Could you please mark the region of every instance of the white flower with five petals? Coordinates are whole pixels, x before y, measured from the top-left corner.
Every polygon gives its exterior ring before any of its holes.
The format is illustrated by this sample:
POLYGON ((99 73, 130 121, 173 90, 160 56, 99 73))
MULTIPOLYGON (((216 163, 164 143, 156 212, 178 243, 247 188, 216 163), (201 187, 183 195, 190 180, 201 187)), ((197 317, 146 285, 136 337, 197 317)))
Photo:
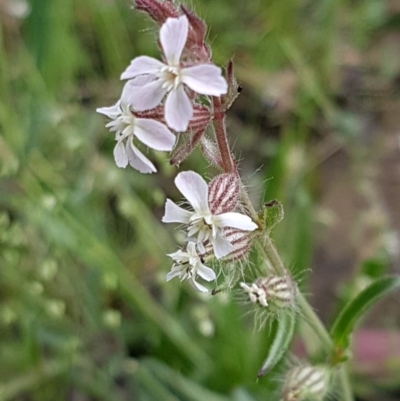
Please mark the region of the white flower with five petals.
POLYGON ((207 252, 203 244, 209 241, 213 248, 216 258, 222 258, 234 250, 233 245, 224 237, 223 230, 225 227, 236 228, 245 231, 253 231, 259 227, 252 221, 250 217, 240 213, 233 212, 229 212, 218 214, 211 213, 208 201, 209 196, 208 185, 200 175, 191 171, 179 173, 175 179, 175 183, 180 192, 184 195, 194 209, 193 212, 181 208, 169 199, 167 199, 165 209, 165 214, 161 220, 166 223, 182 223, 188 225, 188 238, 195 238, 198 250, 202 253, 207 252))
POLYGON ((188 37, 189 25, 186 15, 178 18, 168 18, 160 30, 160 41, 165 57, 166 63, 147 56, 141 56, 132 60, 130 66, 121 74, 121 79, 131 79, 143 75, 149 76, 150 81, 134 91, 129 98, 135 110, 142 111, 152 109, 158 105, 166 95, 165 108, 165 119, 168 126, 178 132, 185 131, 193 114, 193 107, 184 87, 186 86, 198 94, 214 96, 219 96, 227 92, 227 84, 221 73, 221 69, 213 64, 200 64, 186 67, 182 66, 181 57, 188 37))
POLYGON ((130 88, 136 88, 132 81, 128 81, 124 88, 121 98, 115 105, 110 107, 98 108, 96 111, 107 116, 111 121, 105 126, 115 133, 115 139, 117 143, 114 149, 114 155, 115 161, 118 167, 124 168, 129 164, 135 169, 143 173, 151 173, 157 171, 152 162, 137 149, 133 142, 135 137, 141 142, 150 148, 161 151, 169 151, 173 148, 176 138, 165 125, 155 120, 135 117, 128 102, 128 96, 130 92, 130 88))
POLYGON ((179 250, 173 254, 168 254, 174 261, 171 271, 167 274, 166 278, 167 282, 175 277, 179 277, 182 281, 187 279, 192 286, 199 291, 204 292, 208 292, 207 288, 196 282, 196 277, 199 276, 207 281, 212 281, 216 279, 215 272, 210 268, 204 265, 201 258, 196 251, 196 245, 189 241, 186 251, 179 250))

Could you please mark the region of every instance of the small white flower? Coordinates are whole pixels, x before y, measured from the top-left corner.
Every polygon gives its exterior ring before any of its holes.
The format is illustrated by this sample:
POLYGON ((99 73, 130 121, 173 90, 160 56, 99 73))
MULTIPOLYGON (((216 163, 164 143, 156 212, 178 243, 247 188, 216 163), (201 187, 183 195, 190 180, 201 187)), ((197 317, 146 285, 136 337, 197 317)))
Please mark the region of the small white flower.
POLYGON ((180 192, 184 195, 195 211, 188 211, 180 207, 168 199, 166 201, 165 214, 161 220, 166 223, 182 223, 188 225, 188 237, 194 237, 198 248, 202 254, 206 251, 203 243, 208 241, 212 244, 216 258, 221 258, 233 251, 233 246, 224 236, 222 228, 227 227, 236 228, 245 231, 254 231, 258 226, 253 222, 249 216, 234 212, 229 212, 218 214, 212 214, 209 207, 209 189, 207 184, 199 174, 191 171, 179 173, 175 179, 175 183, 180 192))
POLYGON ((115 133, 115 139, 117 143, 114 149, 114 155, 115 161, 118 167, 125 168, 129 164, 134 168, 142 173, 151 173, 157 171, 153 163, 138 150, 133 143, 134 137, 150 148, 161 151, 169 151, 173 148, 176 138, 165 125, 155 120, 135 117, 132 112, 131 107, 128 103, 128 97, 131 87, 137 88, 132 81, 128 81, 124 88, 121 98, 115 105, 110 107, 98 108, 96 111, 107 116, 111 121, 105 126, 115 133))
POLYGON ((193 107, 184 87, 186 86, 198 94, 214 96, 219 96, 227 92, 227 84, 221 73, 221 69, 213 64, 205 64, 183 67, 181 61, 181 56, 187 40, 189 28, 187 16, 182 16, 178 18, 168 18, 160 30, 160 41, 166 60, 166 64, 149 56, 141 56, 132 60, 130 66, 121 74, 121 79, 129 79, 144 75, 148 76, 151 81, 137 89, 131 94, 130 99, 132 105, 136 110, 141 111, 152 109, 160 103, 166 94, 168 94, 165 103, 165 119, 169 127, 177 131, 185 131, 193 114, 193 107))
POLYGON ((267 307, 268 305, 267 299, 267 295, 264 289, 260 287, 255 283, 248 285, 245 283, 241 283, 240 285, 242 289, 246 292, 251 302, 255 303, 259 303, 262 306, 267 307))
POLYGON ((215 272, 210 268, 204 265, 201 258, 197 252, 195 243, 189 241, 186 251, 178 250, 177 252, 167 255, 175 261, 170 272, 166 276, 166 280, 168 281, 178 276, 182 281, 187 279, 192 286, 199 291, 204 292, 208 292, 208 289, 196 282, 196 276, 199 276, 207 281, 212 281, 216 279, 215 272))

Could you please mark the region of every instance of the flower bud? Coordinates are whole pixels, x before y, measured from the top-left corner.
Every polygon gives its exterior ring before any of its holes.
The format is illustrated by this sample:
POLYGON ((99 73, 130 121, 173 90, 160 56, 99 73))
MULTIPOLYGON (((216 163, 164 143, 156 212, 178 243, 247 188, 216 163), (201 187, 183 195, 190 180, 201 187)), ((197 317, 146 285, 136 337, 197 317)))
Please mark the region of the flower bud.
POLYGON ((221 174, 213 178, 209 185, 209 192, 208 199, 210 210, 213 214, 219 214, 234 211, 237 206, 239 198, 239 193, 240 189, 238 176, 236 174, 224 173, 226 174, 221 174))
POLYGON ((301 365, 303 366, 297 366, 289 370, 286 376, 284 392, 283 393, 283 401, 321 401, 328 393, 329 389, 331 374, 330 370, 327 367, 321 366, 301 365))
POLYGON ((212 165, 223 170, 223 164, 220 153, 218 149, 217 145, 214 141, 207 137, 208 136, 203 135, 201 139, 201 148, 204 156, 209 162, 212 165))
POLYGON ((168 0, 161 2, 157 0, 135 0, 135 8, 146 13, 156 22, 161 25, 170 17, 175 18, 179 17, 179 14, 174 5, 172 1, 168 0))
POLYGON ((173 150, 170 160, 170 164, 173 165, 179 166, 180 163, 187 158, 199 143, 205 132, 210 122, 211 118, 210 110, 208 108, 198 105, 193 105, 193 116, 189 123, 187 131, 189 131, 185 134, 181 135, 182 139, 180 144, 173 150))
POLYGON ((280 309, 292 307, 295 305, 296 290, 296 286, 290 276, 278 276, 274 275, 272 276, 259 278, 249 285, 245 283, 241 283, 241 286, 248 295, 251 302, 258 304, 263 307, 266 307, 280 309))

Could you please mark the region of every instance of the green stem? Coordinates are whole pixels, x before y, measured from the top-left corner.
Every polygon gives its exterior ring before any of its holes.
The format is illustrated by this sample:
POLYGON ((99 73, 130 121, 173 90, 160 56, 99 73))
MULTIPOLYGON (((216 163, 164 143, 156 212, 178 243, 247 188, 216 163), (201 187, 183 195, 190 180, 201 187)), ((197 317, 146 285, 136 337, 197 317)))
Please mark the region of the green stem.
POLYGON ((342 392, 341 396, 341 400, 346 401, 354 401, 353 393, 352 391, 347 368, 347 364, 342 364, 339 371, 339 381, 342 392))
MULTIPOLYGON (((298 305, 301 312, 306 321, 313 330, 320 340, 327 354, 331 353, 333 349, 333 343, 328 332, 311 306, 305 298, 303 294, 299 290, 297 297, 298 305)), ((272 268, 277 274, 282 276, 289 274, 283 263, 270 237, 266 236, 261 242, 262 251, 263 251, 272 268)))
MULTIPOLYGON (((223 168, 225 172, 234 172, 237 168, 234 162, 228 143, 225 125, 225 112, 222 107, 221 99, 213 96, 214 115, 214 119, 213 123, 218 147, 220 152, 223 163, 223 168)), ((334 345, 329 333, 315 312, 302 293, 298 291, 297 299, 300 312, 310 327, 319 339, 324 352, 329 360, 334 350, 334 345)), ((262 250, 271 267, 276 274, 283 276, 289 273, 269 235, 264 235, 259 241, 262 250)), ((348 373, 345 366, 340 367, 340 385, 343 396, 343 401, 353 401, 353 397, 349 380, 348 373)), ((258 216, 242 183, 241 185, 241 199, 250 216, 259 224, 258 216)))

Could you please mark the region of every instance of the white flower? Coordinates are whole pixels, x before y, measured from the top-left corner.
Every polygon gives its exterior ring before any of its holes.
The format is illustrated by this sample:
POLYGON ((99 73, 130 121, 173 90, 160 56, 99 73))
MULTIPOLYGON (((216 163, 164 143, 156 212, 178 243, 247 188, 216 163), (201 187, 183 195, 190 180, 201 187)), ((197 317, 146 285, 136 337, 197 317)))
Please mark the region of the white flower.
POLYGON ((208 292, 208 289, 196 282, 196 277, 197 275, 207 281, 212 281, 216 279, 215 272, 210 268, 204 265, 196 250, 196 245, 189 241, 186 252, 181 250, 171 254, 168 254, 174 261, 171 271, 166 275, 166 280, 168 281, 178 276, 182 281, 188 279, 191 285, 196 289, 202 292, 208 292))
POLYGON ((225 227, 237 228, 244 231, 254 231, 258 226, 247 216, 240 213, 233 212, 229 212, 218 214, 212 214, 209 207, 209 193, 207 184, 199 174, 191 171, 179 173, 175 179, 175 183, 180 192, 184 195, 194 209, 193 212, 183 209, 168 199, 166 200, 165 214, 161 220, 166 223, 183 223, 188 225, 188 237, 194 237, 198 248, 201 253, 206 252, 203 243, 208 241, 212 244, 215 256, 219 259, 232 252, 233 248, 232 244, 225 238, 222 229, 225 227))
POLYGON ((199 94, 214 96, 219 96, 227 92, 227 84, 221 73, 221 69, 212 64, 202 64, 186 67, 182 67, 181 56, 188 37, 189 24, 186 15, 178 18, 168 18, 160 30, 160 41, 166 60, 166 64, 149 56, 141 56, 132 60, 130 66, 121 74, 121 79, 129 79, 146 74, 152 81, 142 86, 133 92, 130 98, 132 106, 139 111, 151 109, 158 105, 168 92, 165 103, 165 119, 169 127, 177 131, 185 131, 193 114, 193 108, 190 100, 185 90, 185 86, 199 94))
POLYGON ((125 168, 129 164, 134 168, 142 173, 151 173, 157 171, 153 163, 138 150, 133 143, 134 136, 141 142, 150 148, 161 151, 169 151, 173 148, 176 138, 165 125, 157 121, 149 119, 135 117, 127 100, 132 87, 137 88, 132 81, 128 81, 124 88, 121 98, 115 105, 110 107, 98 108, 96 111, 107 116, 111 121, 106 125, 112 132, 116 132, 115 139, 117 143, 114 149, 114 155, 115 161, 118 167, 125 168))
POLYGON ((258 302, 261 306, 267 307, 268 305, 267 299, 267 295, 264 289, 258 286, 256 283, 252 283, 250 286, 245 283, 241 283, 240 285, 242 289, 246 292, 251 302, 256 303, 258 302))

